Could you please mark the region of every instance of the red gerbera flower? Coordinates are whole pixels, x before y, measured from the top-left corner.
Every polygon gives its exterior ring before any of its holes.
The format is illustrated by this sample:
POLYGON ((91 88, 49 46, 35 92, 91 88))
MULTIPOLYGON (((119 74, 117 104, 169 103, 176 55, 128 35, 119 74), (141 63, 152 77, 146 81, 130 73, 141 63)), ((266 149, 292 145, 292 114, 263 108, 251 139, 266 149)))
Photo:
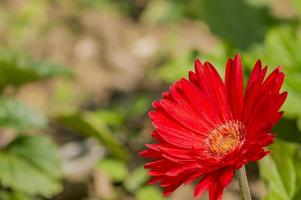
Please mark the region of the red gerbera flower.
POLYGON ((271 132, 272 127, 281 117, 283 113, 279 111, 287 96, 287 92, 279 93, 284 79, 284 74, 278 66, 266 79, 267 67, 262 68, 261 61, 257 61, 251 74, 244 93, 243 88, 243 81, 242 66, 240 56, 238 55, 233 59, 229 59, 226 66, 225 81, 222 80, 213 65, 208 62, 202 63, 198 60, 195 61, 195 72, 189 71, 189 80, 182 79, 174 83, 170 88, 168 92, 164 92, 161 100, 153 102, 154 111, 148 113, 155 128, 152 135, 158 143, 152 144, 147 144, 148 149, 141 152, 141 156, 154 159, 144 167, 149 169, 149 174, 153 178, 148 182, 152 184, 160 182, 160 186, 164 188, 164 195, 168 196, 182 184, 188 184, 200 178, 195 188, 194 194, 195 198, 200 197, 208 188, 210 200, 218 200, 222 199, 223 189, 231 182, 235 170, 250 162, 257 161, 269 153, 263 148, 273 142, 274 136, 271 132))

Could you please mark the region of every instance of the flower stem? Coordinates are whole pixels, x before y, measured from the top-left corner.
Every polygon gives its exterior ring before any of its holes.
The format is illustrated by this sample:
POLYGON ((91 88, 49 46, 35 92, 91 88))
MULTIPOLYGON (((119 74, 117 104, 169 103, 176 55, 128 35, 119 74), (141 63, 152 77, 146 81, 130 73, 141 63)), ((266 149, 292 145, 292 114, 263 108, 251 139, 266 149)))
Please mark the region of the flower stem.
POLYGON ((245 166, 242 166, 241 168, 236 171, 236 173, 239 183, 241 196, 242 200, 252 200, 249 187, 246 173, 245 166))

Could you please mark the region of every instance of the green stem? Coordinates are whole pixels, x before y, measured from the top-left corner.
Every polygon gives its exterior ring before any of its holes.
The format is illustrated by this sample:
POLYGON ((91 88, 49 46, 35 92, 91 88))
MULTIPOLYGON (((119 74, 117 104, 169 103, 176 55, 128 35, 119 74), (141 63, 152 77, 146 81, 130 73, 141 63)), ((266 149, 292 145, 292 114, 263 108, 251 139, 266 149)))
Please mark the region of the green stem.
POLYGON ((239 183, 241 196, 242 200, 252 200, 249 187, 247 178, 246 171, 244 166, 241 167, 241 168, 236 171, 236 173, 239 183))

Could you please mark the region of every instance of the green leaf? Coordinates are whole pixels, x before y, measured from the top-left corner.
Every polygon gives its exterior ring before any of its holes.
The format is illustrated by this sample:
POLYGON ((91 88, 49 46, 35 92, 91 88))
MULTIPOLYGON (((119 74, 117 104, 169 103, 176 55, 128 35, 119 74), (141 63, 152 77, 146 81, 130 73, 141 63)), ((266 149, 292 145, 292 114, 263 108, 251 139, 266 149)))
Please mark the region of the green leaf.
POLYGON ((143 166, 137 168, 132 172, 130 173, 129 178, 126 179, 124 185, 127 190, 131 192, 133 192, 143 185, 144 184, 145 184, 149 177, 148 178, 147 172, 144 168, 143 166))
POLYGON ((20 102, 16 101, 10 99, 0 98, 0 127, 12 128, 18 131, 26 131, 33 128, 45 128, 47 124, 47 122, 45 118, 40 114, 31 110, 24 104, 20 102))
POLYGON ((32 200, 34 199, 25 194, 24 193, 16 192, 0 191, 0 199, 3 200, 32 200))
POLYGON ((115 126, 119 126, 120 125, 124 122, 125 118, 123 114, 120 112, 119 112, 112 110, 102 110, 95 112, 96 116, 97 114, 99 118, 102 119, 103 122, 109 125, 115 126))
POLYGON ((48 138, 44 136, 40 136, 28 137, 23 136, 18 138, 9 145, 8 150, 9 152, 24 158, 30 162, 36 167, 40 170, 46 173, 50 176, 54 178, 62 178, 62 173, 60 161, 56 146, 48 138))
POLYGON ((54 144, 45 136, 19 136, 5 149, 0 152, 0 179, 1 185, 12 190, 22 192, 31 195, 41 195, 46 197, 50 197, 59 192, 61 189, 60 179, 62 178, 62 172, 58 153, 54 144))
POLYGON ((300 145, 296 152, 294 156, 294 161, 295 161, 294 163, 296 171, 296 183, 299 183, 297 184, 296 193, 293 200, 297 200, 301 199, 301 185, 300 187, 301 179, 301 152, 300 145))
POLYGON ((175 1, 155 0, 157 1, 150 1, 146 7, 146 8, 141 17, 141 21, 142 21, 149 24, 159 24, 171 22, 177 22, 184 13, 183 14, 184 10, 185 7, 175 1))
POLYGON ((72 114, 64 116, 57 117, 57 121, 64 126, 74 131, 79 134, 89 137, 94 137, 98 139, 112 154, 115 157, 119 159, 126 160, 128 159, 129 155, 129 153, 126 148, 124 148, 114 136, 110 129, 107 126, 98 115, 99 114, 95 113, 89 112, 90 113, 78 114, 72 114))
POLYGON ((72 76, 71 71, 59 65, 47 62, 48 61, 37 61, 26 55, 19 52, 8 51, 0 50, 0 92, 7 86, 19 87, 24 84, 32 82, 38 80, 51 78, 57 76, 72 76))
POLYGON ((128 174, 128 172, 127 167, 125 163, 119 160, 113 159, 104 159, 106 160, 101 160, 98 166, 98 168, 107 173, 114 182, 120 182, 124 181, 128 174))
POLYGON ((269 17, 267 14, 266 9, 252 6, 246 3, 246 1, 240 0, 226 0, 222 1, 218 0, 204 0, 200 1, 194 1, 194 5, 192 8, 197 14, 197 16, 205 21, 213 32, 232 45, 239 48, 243 49, 247 49, 252 44, 263 40, 266 31, 269 24, 269 17))
POLYGON ((146 113, 149 108, 150 108, 152 100, 150 96, 145 94, 141 95, 139 95, 133 99, 133 102, 131 102, 131 105, 129 110, 130 114, 133 114, 137 116, 140 116, 146 113))
POLYGON ((284 140, 297 143, 301 143, 301 134, 299 130, 301 130, 301 126, 298 130, 298 120, 295 119, 283 118, 274 126, 273 131, 275 133, 277 133, 277 137, 284 140))
POLYGON ((301 18, 301 1, 299 0, 292 0, 293 5, 298 14, 299 18, 301 18))
POLYGON ((164 199, 161 194, 160 189, 159 191, 156 187, 150 186, 146 186, 148 187, 141 188, 141 189, 137 191, 136 195, 136 199, 139 200, 162 200, 164 199))
POLYGON ((268 183, 269 192, 265 198, 266 199, 271 200, 269 199, 289 200, 293 199, 297 192, 301 187, 298 181, 298 177, 297 172, 300 172, 300 169, 296 168, 296 162, 300 162, 300 158, 296 159, 295 155, 298 149, 298 145, 282 141, 278 141, 271 146, 272 154, 266 157, 259 162, 260 175, 268 183))
POLYGON ((170 59, 169 61, 158 68, 154 70, 153 74, 160 77, 162 80, 168 83, 171 83, 180 78, 184 77, 188 77, 188 71, 193 69, 193 63, 198 54, 198 53, 194 51, 190 51, 190 52, 178 57, 170 59))

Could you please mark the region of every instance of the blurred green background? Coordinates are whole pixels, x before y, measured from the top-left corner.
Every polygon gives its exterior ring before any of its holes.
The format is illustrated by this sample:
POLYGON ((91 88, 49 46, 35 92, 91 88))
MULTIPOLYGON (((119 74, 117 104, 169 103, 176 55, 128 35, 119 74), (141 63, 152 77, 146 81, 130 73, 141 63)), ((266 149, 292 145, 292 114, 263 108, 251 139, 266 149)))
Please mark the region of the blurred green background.
MULTIPOLYGON (((0 0, 0 192, 1 200, 149 200, 163 200, 159 186, 147 186, 147 174, 143 167, 144 160, 138 157, 138 152, 144 148, 142 144, 151 142, 150 134, 152 127, 147 115, 152 101, 159 98, 172 82, 181 77, 187 77, 188 71, 193 69, 193 60, 198 57, 211 62, 223 73, 226 60, 239 52, 243 58, 245 79, 247 78, 255 62, 259 58, 272 69, 280 65, 286 74, 284 89, 289 92, 289 96, 283 108, 285 115, 274 131, 277 135, 277 142, 271 147, 273 153, 256 164, 249 164, 247 168, 253 199, 280 200, 301 200, 301 194, 301 4, 301 0, 118 0, 0 0)), ((193 199, 193 185, 179 188, 168 200, 193 199)), ((224 200, 239 200, 238 183, 234 180, 225 192, 224 200)))

